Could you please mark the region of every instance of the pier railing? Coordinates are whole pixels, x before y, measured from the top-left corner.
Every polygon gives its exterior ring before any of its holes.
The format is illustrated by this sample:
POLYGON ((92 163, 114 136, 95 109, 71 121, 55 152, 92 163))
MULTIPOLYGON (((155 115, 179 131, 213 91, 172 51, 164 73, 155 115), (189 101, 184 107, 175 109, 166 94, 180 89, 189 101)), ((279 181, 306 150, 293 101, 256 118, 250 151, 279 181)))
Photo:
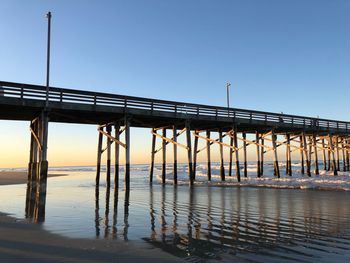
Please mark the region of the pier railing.
MULTIPOLYGON (((145 98, 112 94, 97 92, 93 92, 60 88, 54 87, 50 87, 48 96, 49 102, 70 103, 85 104, 99 106, 105 106, 118 107, 128 109, 137 109, 146 110, 151 112, 164 112, 173 113, 177 116, 180 114, 184 114, 191 118, 198 118, 208 116, 219 118, 244 119, 250 121, 260 121, 268 123, 285 124, 293 126, 314 127, 323 129, 342 130, 350 130, 350 122, 300 116, 267 112, 251 110, 206 105, 145 98)), ((24 100, 30 99, 46 101, 46 87, 44 86, 0 81, 0 97, 7 97, 18 98, 24 100)))

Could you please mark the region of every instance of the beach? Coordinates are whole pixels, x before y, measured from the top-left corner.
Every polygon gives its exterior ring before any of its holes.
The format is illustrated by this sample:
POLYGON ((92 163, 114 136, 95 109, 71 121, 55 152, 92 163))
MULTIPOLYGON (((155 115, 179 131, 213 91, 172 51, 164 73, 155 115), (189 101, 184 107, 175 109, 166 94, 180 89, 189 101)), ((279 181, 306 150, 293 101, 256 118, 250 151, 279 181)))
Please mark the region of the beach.
POLYGON ((114 242, 113 240, 85 239, 71 239, 52 234, 42 229, 41 224, 32 224, 25 220, 19 220, 1 213, 0 214, 0 231, 1 235, 0 244, 0 262, 25 262, 29 263, 34 262, 139 262, 143 261, 148 262, 181 262, 177 258, 163 252, 159 249, 149 247, 142 248, 131 245, 127 243, 114 242))
MULTIPOLYGON (((28 172, 18 171, 0 171, 0 185, 8 185, 19 184, 23 184, 27 183, 28 172)), ((66 176, 66 174, 48 174, 48 178, 49 177, 66 176)))
MULTIPOLYGON (((0 214, 0 231, 1 235, 0 244, 0 262, 77 262, 139 262, 143 261, 162 262, 179 262, 179 259, 163 252, 159 249, 153 248, 151 246, 140 248, 127 243, 104 239, 84 239, 68 238, 53 234, 43 229, 40 224, 33 224, 28 220, 15 218, 5 214, 3 210, 0 214)), ((0 173, 0 185, 4 186, 8 185, 23 184, 27 182, 27 172, 4 171, 0 173)), ((64 176, 67 174, 49 174, 49 177, 55 177, 64 176)))

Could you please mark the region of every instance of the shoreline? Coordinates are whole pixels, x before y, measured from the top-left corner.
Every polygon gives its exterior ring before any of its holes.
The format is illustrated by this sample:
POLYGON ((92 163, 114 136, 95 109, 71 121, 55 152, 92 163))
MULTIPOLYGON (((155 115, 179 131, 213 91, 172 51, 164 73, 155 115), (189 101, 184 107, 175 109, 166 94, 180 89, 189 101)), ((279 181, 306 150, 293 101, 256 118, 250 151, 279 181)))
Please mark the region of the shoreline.
POLYGON ((142 247, 134 245, 132 242, 123 242, 110 239, 76 239, 63 237, 44 230, 40 224, 33 224, 26 220, 20 220, 0 212, 0 231, 1 235, 0 246, 0 262, 25 262, 29 263, 44 262, 136 262, 183 262, 181 259, 164 252, 160 249, 149 246, 142 247))
MULTIPOLYGON (((7 171, 0 171, 0 186, 6 185, 25 184, 27 183, 28 179, 28 174, 27 172, 7 171)), ((48 174, 48 178, 49 177, 68 176, 68 174, 48 174)))

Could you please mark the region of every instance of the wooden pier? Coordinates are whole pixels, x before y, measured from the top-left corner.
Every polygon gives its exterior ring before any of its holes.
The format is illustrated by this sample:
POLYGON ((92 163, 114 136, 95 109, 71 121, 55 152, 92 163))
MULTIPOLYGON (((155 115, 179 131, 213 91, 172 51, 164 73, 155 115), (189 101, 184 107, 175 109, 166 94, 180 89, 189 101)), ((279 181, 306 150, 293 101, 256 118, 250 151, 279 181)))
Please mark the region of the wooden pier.
MULTIPOLYGON (((178 147, 185 149, 187 153, 188 173, 189 185, 195 183, 198 154, 206 150, 208 177, 211 181, 211 145, 219 145, 220 165, 220 177, 223 182, 226 177, 235 174, 238 181, 247 176, 247 147, 255 147, 257 164, 257 178, 264 174, 264 156, 268 151, 273 154, 274 174, 279 179, 282 172, 280 168, 278 150, 280 146, 285 146, 286 174, 292 176, 292 152, 296 152, 300 155, 301 171, 309 176, 319 173, 319 166, 327 170, 332 170, 335 176, 340 170, 349 171, 350 136, 350 122, 232 108, 196 104, 161 100, 51 87, 47 93, 45 86, 0 81, 0 120, 21 120, 30 121, 31 138, 29 164, 29 179, 35 183, 35 187, 29 191, 28 195, 33 195, 40 188, 45 195, 48 164, 47 155, 48 123, 55 122, 89 124, 96 124, 98 139, 96 184, 99 185, 102 154, 107 154, 107 186, 111 186, 112 147, 114 143, 114 186, 119 188, 120 147, 125 148, 125 188, 130 189, 130 127, 150 128, 151 133, 152 147, 149 180, 153 182, 155 154, 162 154, 162 183, 166 183, 166 149, 169 144, 173 146, 173 183, 177 185, 177 161, 178 147), (229 169, 225 172, 224 163, 224 150, 229 149, 229 169), (198 149, 200 140, 205 141, 205 148, 198 149), (185 145, 179 142, 180 135, 184 137, 185 145), (161 147, 156 149, 156 141, 161 140, 161 147), (224 141, 224 137, 229 138, 229 144, 224 141), (254 139, 248 139, 247 135, 251 136, 254 135, 254 139), (105 139, 107 147, 102 147, 105 139), (311 162, 315 170, 311 171, 311 162), (233 163, 237 169, 233 171, 233 163), (322 154, 321 165, 319 158, 322 154)), ((45 202, 44 198, 39 202, 45 202)))

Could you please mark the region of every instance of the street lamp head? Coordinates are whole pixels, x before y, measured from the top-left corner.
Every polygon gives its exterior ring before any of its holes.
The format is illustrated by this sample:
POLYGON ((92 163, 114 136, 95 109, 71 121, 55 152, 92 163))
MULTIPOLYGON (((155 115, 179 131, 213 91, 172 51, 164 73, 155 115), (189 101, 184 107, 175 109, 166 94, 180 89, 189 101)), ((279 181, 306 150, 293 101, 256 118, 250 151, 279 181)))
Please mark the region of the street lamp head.
POLYGON ((50 20, 51 16, 51 12, 50 11, 46 14, 46 18, 49 18, 50 20))

